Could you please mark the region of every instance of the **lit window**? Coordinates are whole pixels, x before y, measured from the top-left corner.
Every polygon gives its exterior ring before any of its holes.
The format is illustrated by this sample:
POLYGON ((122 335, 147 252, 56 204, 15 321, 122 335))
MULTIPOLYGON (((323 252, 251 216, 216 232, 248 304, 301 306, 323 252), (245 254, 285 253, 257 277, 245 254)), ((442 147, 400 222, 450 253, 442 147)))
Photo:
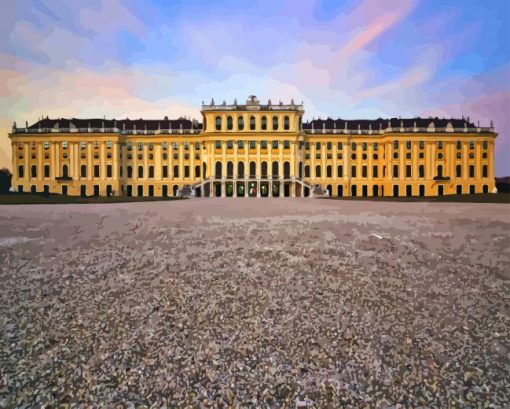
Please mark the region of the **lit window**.
POLYGON ((62 144, 63 149, 67 149, 68 147, 68 143, 67 141, 63 141, 62 144))
POLYGON ((49 141, 44 141, 43 145, 44 147, 44 149, 49 149, 49 141))

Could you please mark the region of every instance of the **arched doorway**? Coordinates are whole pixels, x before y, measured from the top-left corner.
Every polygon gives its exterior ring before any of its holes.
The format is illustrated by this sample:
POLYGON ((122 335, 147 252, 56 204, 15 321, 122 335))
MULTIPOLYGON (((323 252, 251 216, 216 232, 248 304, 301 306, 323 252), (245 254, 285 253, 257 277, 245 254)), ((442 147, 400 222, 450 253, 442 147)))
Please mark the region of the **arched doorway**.
POLYGON ((332 196, 332 185, 327 185, 327 187, 326 187, 328 192, 328 196, 332 196))
POLYGON ((374 185, 373 188, 373 196, 376 197, 378 196, 379 192, 379 187, 378 185, 374 185))
POLYGON ((338 197, 342 197, 343 195, 343 185, 337 185, 337 195, 338 197))

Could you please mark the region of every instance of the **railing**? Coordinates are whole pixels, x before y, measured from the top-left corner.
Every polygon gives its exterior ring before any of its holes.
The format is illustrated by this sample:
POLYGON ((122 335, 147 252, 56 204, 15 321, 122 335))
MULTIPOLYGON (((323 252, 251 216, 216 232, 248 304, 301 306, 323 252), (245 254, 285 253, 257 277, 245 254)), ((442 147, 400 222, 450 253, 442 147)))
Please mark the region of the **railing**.
POLYGON ((464 128, 456 128, 442 127, 428 128, 422 127, 412 128, 406 127, 404 128, 399 127, 387 128, 382 130, 358 129, 326 129, 322 128, 316 129, 304 129, 305 134, 347 134, 351 135, 362 134, 364 135, 369 134, 381 134, 401 132, 408 132, 406 133, 415 132, 444 133, 446 132, 451 133, 455 132, 458 133, 469 133, 494 132, 494 128, 490 127, 464 128))
POLYGON ((16 128, 11 131, 16 134, 27 133, 118 133, 122 135, 128 135, 135 134, 143 135, 172 134, 199 134, 203 131, 200 129, 185 129, 151 130, 137 129, 139 130, 121 130, 118 128, 16 128))
POLYGON ((227 111, 243 110, 245 109, 250 110, 248 107, 252 109, 273 110, 298 110, 303 111, 304 109, 303 105, 272 105, 257 104, 253 105, 202 105, 202 111, 214 110, 227 111))

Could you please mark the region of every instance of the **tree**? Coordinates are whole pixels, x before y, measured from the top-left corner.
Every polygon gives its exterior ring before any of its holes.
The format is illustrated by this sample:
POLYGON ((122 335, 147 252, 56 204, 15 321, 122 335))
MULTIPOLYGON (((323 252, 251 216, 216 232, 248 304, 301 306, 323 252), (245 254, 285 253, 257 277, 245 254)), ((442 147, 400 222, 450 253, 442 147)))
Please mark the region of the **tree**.
POLYGON ((5 194, 9 193, 9 192, 11 185, 12 174, 11 174, 10 170, 6 168, 2 168, 1 170, 0 168, 0 194, 5 194))

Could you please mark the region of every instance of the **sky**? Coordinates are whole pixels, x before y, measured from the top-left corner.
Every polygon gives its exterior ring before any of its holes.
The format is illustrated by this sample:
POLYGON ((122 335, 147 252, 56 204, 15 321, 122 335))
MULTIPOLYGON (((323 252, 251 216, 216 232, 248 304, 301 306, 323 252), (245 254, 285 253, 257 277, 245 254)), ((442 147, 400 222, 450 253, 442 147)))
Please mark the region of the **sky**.
POLYGON ((422 116, 467 117, 485 127, 493 120, 498 135, 496 146, 496 176, 510 176, 510 0, 345 0, 267 0, 262 1, 132 0, 17 0, 0 2, 0 167, 11 167, 11 149, 7 134, 15 120, 20 127, 36 122, 42 116, 57 117, 155 118, 184 116, 200 119, 201 102, 245 101, 248 95, 257 95, 261 101, 305 102, 305 119, 335 117, 348 119, 422 116))

